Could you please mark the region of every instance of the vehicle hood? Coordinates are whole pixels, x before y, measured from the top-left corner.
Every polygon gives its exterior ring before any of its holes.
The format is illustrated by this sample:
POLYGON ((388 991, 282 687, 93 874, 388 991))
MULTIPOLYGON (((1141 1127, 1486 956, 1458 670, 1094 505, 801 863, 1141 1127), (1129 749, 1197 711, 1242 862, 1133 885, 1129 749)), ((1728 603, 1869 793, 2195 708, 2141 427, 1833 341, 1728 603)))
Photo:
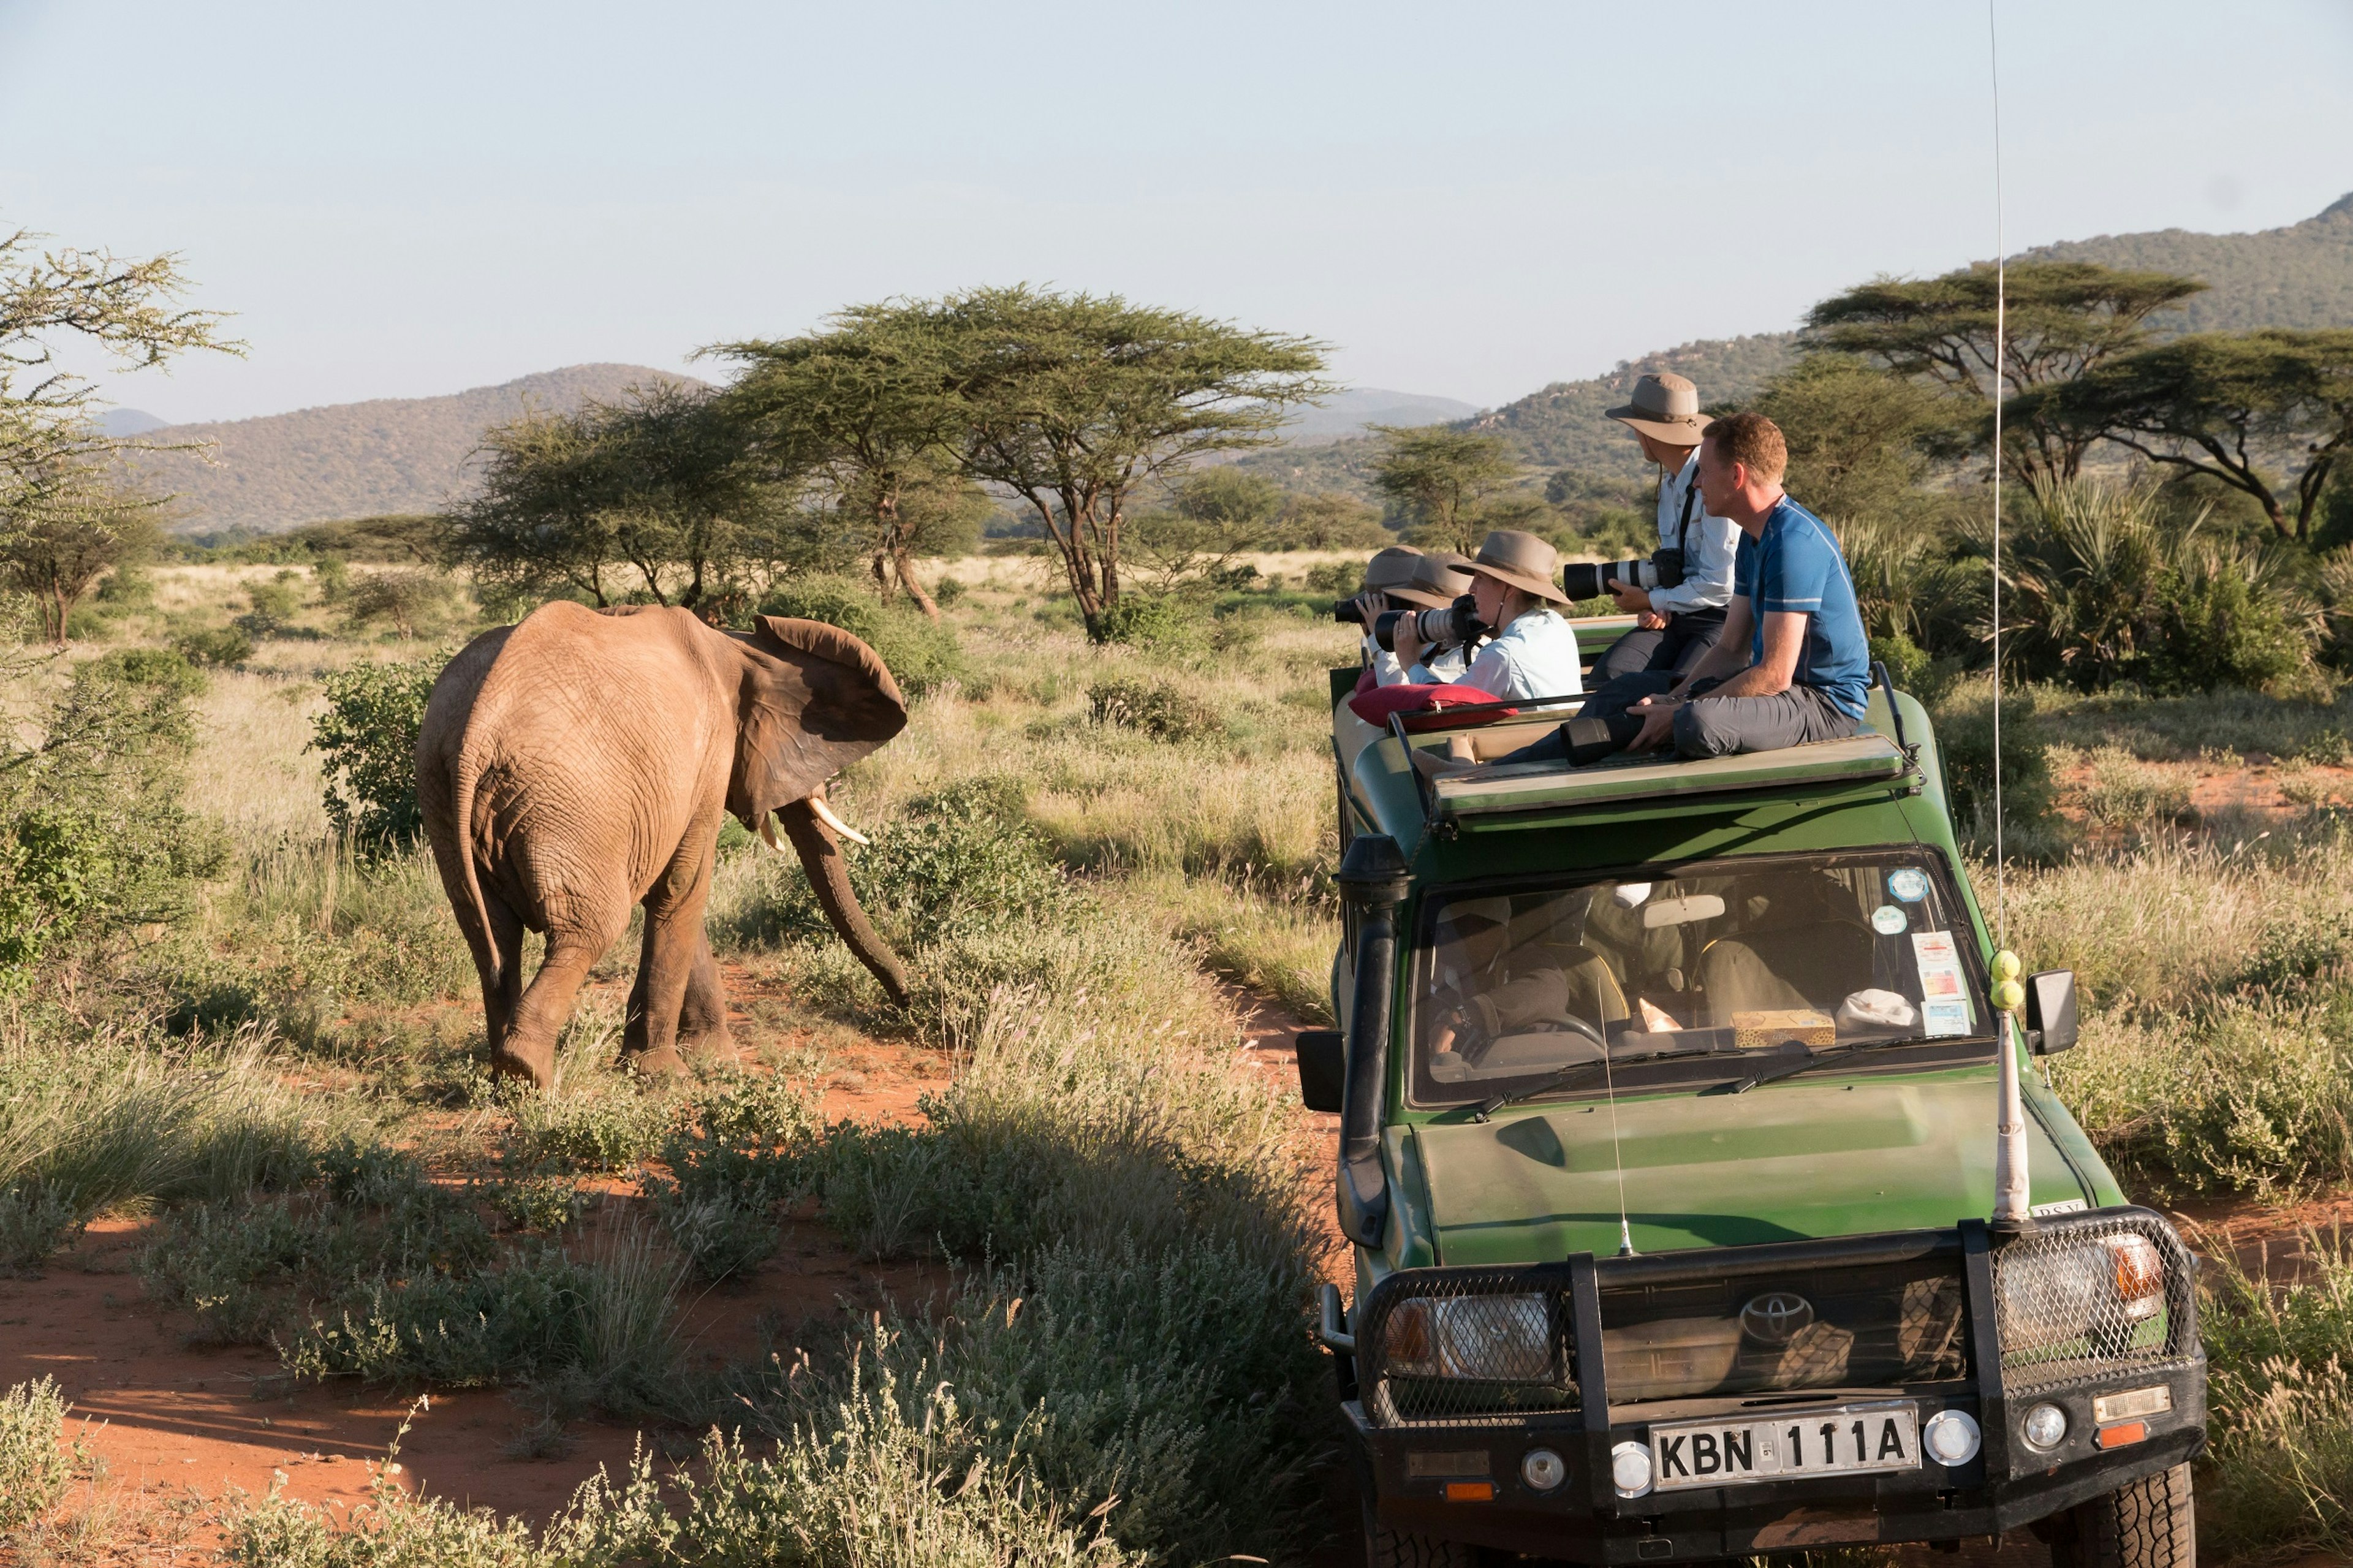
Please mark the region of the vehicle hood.
MULTIPOLYGON (((1419 1125, 1415 1131, 1439 1262, 1447 1265, 1547 1261, 1586 1250, 1607 1257, 1619 1251, 1620 1171, 1634 1249, 1648 1252, 1949 1226, 1992 1212, 1996 1079, 1989 1069, 1897 1081, 1772 1085, 1742 1096, 1679 1094, 1618 1100, 1614 1163, 1611 1111, 1602 1100, 1536 1108, 1488 1121, 1419 1125)), ((2028 1117, 2032 1204, 2093 1201, 2037 1118, 2028 1117)))

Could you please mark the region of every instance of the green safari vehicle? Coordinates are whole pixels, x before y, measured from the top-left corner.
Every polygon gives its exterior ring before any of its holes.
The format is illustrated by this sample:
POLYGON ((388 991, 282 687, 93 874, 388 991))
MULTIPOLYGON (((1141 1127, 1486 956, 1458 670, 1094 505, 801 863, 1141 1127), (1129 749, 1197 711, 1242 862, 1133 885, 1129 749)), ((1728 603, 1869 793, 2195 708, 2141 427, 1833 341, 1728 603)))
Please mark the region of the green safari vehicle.
POLYGON ((1448 748, 1491 760, 1548 731, 1576 699, 1360 720, 1345 700, 1356 671, 1332 672, 1345 931, 1334 967, 1335 1029, 1298 1037, 1302 1098, 1342 1117, 1336 1202, 1354 1259, 1353 1300, 1324 1287, 1320 1335, 1334 1356, 1375 1568, 1537 1559, 1599 1564, 1694 1562, 1850 1543, 1958 1542, 2030 1525, 2061 1563, 2155 1567, 2194 1561, 2189 1462, 2204 1443, 2205 1363, 2195 1317, 2195 1259, 2162 1215, 2133 1205, 2031 1061, 2075 1043, 2073 977, 2061 971, 2026 976, 2022 1008, 1997 1011, 1995 952, 1958 852, 1928 716, 1880 669, 1864 730, 1852 739, 1743 757, 1424 770, 1412 754, 1448 748))

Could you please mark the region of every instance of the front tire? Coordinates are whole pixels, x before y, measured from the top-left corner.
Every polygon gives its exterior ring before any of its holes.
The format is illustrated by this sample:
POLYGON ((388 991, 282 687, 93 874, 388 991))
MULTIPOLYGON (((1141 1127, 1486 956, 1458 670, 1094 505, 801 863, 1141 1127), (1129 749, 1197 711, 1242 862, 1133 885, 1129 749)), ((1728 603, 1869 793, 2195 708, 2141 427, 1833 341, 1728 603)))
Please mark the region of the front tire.
POLYGON ((2196 1555, 2191 1468, 2186 1464, 2141 1479, 2072 1510, 2052 1544, 2053 1568, 2194 1568, 2196 1555))
POLYGON ((1390 1529, 1379 1523, 1369 1494, 1361 1502, 1366 1568, 1478 1568, 1478 1549, 1466 1544, 1390 1529))

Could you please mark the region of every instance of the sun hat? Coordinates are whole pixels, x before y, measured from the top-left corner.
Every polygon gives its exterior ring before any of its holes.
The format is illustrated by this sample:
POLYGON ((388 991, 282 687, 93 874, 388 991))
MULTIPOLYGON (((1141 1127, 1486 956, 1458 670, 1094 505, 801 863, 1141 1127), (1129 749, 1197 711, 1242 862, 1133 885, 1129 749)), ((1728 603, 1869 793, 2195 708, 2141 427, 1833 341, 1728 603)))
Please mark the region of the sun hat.
POLYGON ((1417 567, 1425 553, 1416 547, 1401 544, 1382 549, 1372 557, 1365 568, 1361 591, 1388 591, 1409 584, 1417 567))
POLYGON ((1471 563, 1464 558, 1451 552, 1422 555, 1416 563, 1409 583, 1387 591, 1392 598, 1425 608, 1442 608, 1471 590, 1472 584, 1467 569, 1471 563))
POLYGON ((1556 604, 1569 603, 1556 580, 1559 570, 1558 552, 1553 545, 1535 534, 1516 530, 1500 530, 1489 533, 1467 570, 1490 577, 1556 604))
POLYGON ((1630 404, 1608 410, 1606 416, 1667 444, 1681 447, 1697 446, 1711 421, 1700 414, 1697 389, 1690 380, 1674 373, 1644 374, 1637 379, 1630 404))

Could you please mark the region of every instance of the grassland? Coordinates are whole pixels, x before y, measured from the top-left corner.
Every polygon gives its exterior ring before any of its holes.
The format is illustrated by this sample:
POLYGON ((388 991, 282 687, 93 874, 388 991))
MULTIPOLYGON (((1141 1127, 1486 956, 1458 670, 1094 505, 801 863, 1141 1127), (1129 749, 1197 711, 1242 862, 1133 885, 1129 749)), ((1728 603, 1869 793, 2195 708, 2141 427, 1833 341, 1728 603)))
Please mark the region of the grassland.
MULTIPOLYGON (((326 675, 357 660, 431 658, 465 634, 464 607, 416 640, 353 634, 311 604, 240 668, 213 671, 186 798, 233 846, 194 918, 88 959, 79 985, 16 1006, 0 1056, 0 1267, 37 1270, 93 1217, 142 1214, 141 1285, 171 1331, 205 1344, 261 1346, 290 1384, 513 1391, 517 1445, 555 1453, 592 1417, 639 1424, 686 1472, 649 1457, 548 1520, 497 1520, 379 1491, 360 1523, 289 1491, 220 1509, 221 1547, 240 1563, 899 1563, 1303 1561, 1335 1528, 1321 1495, 1326 1376, 1306 1331, 1310 1289, 1328 1259, 1316 1144, 1278 1086, 1234 1068, 1243 1006, 1319 1021, 1336 932, 1324 670, 1349 657, 1346 637, 1295 592, 1229 595, 1157 647, 1090 648, 1031 560, 998 558, 948 566, 960 668, 918 700, 909 731, 843 782, 836 805, 876 840, 862 855, 877 916, 919 980, 910 1005, 893 1008, 818 924, 797 869, 740 834, 724 841, 710 923, 737 1000, 745 1062, 681 1084, 639 1085, 611 1069, 630 944, 607 956, 567 1040, 558 1092, 521 1100, 488 1079, 470 970, 422 856, 364 857, 329 834, 311 731, 326 675), (877 1270, 931 1268, 945 1293, 776 1331, 765 1350, 719 1362, 691 1352, 678 1328, 689 1303, 761 1275, 784 1227, 808 1222, 877 1270), (919 1106, 845 1118, 842 1061, 875 1043, 936 1065, 919 1106)), ((2035 695, 2053 787, 2000 879, 2009 938, 2033 968, 2075 967, 2091 996, 2084 1047, 2052 1064, 2057 1085, 2138 1194, 2284 1233, 2353 1180, 2353 893, 2339 793, 2353 721, 2341 707, 2238 694, 2161 703, 2035 695)), ((2305 1282, 2284 1292, 2254 1265, 2215 1284, 2221 1436, 2200 1504, 2231 1551, 2348 1544, 2353 1439, 2337 1368, 2353 1360, 2353 1276, 2315 1240, 2305 1282), (2284 1450, 2311 1483, 2284 1493, 2260 1456, 2284 1450)), ((159 570, 148 596, 101 627, 115 645, 227 625, 274 568, 159 570)), ((54 1504, 74 1473, 54 1395, 29 1386, 0 1409, 0 1465, 54 1504)), ((94 1550, 71 1499, 16 1527, 29 1561, 94 1550)), ((1313 559, 1273 555, 1260 569, 1293 583, 1313 559)))

